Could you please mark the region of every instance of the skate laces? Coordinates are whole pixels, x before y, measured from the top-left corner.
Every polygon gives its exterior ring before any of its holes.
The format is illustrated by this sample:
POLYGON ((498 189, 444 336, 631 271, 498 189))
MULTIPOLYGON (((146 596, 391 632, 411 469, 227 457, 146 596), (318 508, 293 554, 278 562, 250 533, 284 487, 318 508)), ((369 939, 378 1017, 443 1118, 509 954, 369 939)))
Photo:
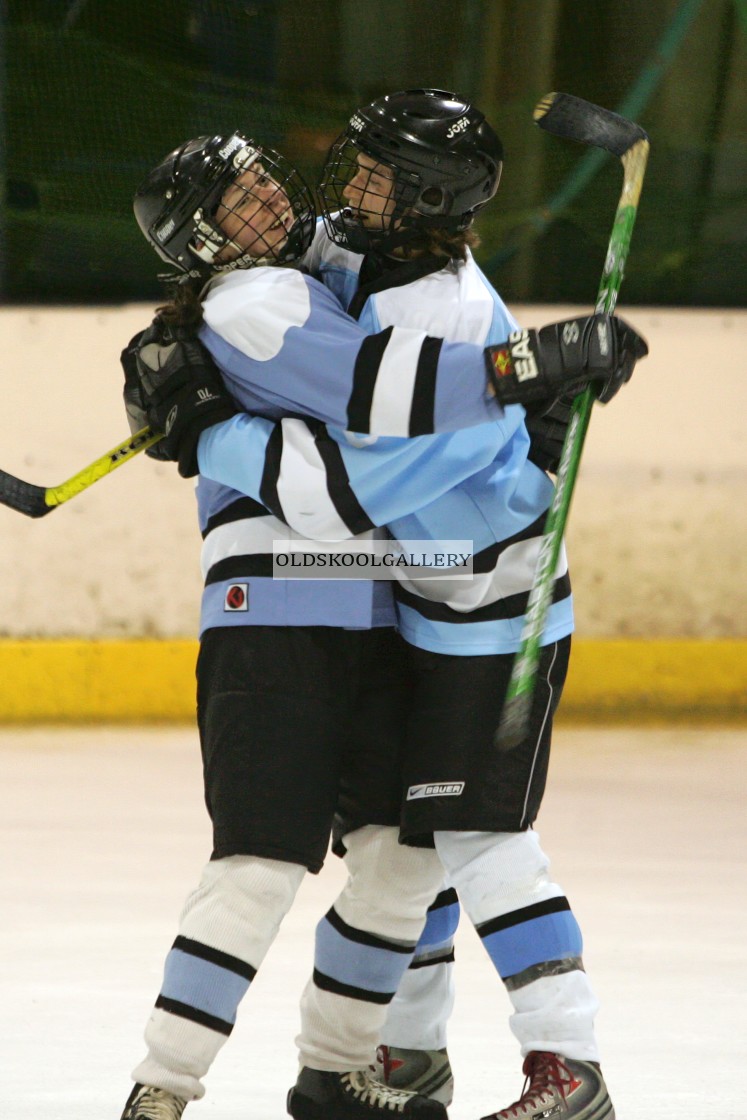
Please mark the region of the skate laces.
POLYGON ((529 1054, 525 1060, 523 1068, 526 1078, 520 1099, 508 1108, 494 1115, 498 1118, 518 1118, 529 1115, 529 1111, 539 1105, 548 1103, 547 1097, 554 1098, 558 1093, 562 1101, 566 1100, 568 1092, 575 1088, 577 1083, 559 1055, 547 1052, 534 1052, 529 1054))
POLYGON ((389 1047, 385 1045, 380 1045, 377 1049, 377 1059, 381 1064, 383 1071, 384 1082, 388 1085, 392 1073, 396 1070, 401 1068, 405 1064, 404 1060, 393 1058, 389 1047))
POLYGON ((358 1101, 368 1106, 393 1112, 403 1112, 407 1104, 415 1094, 411 1092, 391 1088, 379 1082, 371 1080, 364 1071, 355 1071, 342 1075, 341 1079, 346 1091, 350 1090, 358 1101))
POLYGON ((131 1110, 125 1114, 125 1120, 180 1120, 187 1102, 164 1090, 153 1087, 146 1087, 134 1100, 131 1110))

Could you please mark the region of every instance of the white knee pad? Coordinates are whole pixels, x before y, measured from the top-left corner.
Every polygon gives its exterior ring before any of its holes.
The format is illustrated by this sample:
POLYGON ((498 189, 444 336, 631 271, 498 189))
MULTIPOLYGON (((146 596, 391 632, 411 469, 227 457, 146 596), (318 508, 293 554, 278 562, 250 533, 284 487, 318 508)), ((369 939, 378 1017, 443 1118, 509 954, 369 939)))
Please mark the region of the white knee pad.
POLYGON ((434 837, 437 853, 471 920, 476 925, 516 909, 563 894, 562 889, 548 878, 549 860, 541 848, 537 832, 530 830, 518 833, 460 832, 435 832, 434 837))
POLYGON ((204 869, 199 886, 187 899, 180 918, 179 935, 196 940, 246 961, 257 970, 277 933, 280 925, 291 905, 306 871, 302 865, 251 856, 237 855, 209 862, 204 869))
POLYGON ((335 903, 335 910, 344 921, 354 927, 389 939, 415 943, 420 935, 428 908, 437 894, 443 879, 443 868, 436 852, 432 849, 409 847, 398 843, 398 829, 385 826, 365 826, 345 836, 346 855, 345 861, 349 874, 348 882, 335 903))

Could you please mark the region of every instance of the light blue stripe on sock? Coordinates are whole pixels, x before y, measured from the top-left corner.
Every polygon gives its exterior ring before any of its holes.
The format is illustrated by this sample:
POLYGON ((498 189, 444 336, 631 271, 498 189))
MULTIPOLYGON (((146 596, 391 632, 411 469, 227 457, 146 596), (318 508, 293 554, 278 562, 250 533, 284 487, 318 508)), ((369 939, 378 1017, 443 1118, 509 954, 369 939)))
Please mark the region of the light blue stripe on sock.
POLYGON ((582 939, 580 929, 571 911, 564 911, 540 916, 485 936, 483 942, 495 966, 502 978, 516 974, 532 966, 551 960, 558 960, 573 956, 580 956, 582 952, 582 939))
POLYGON ((248 980, 227 969, 177 949, 172 949, 167 957, 161 994, 165 997, 188 1005, 231 1024, 235 1023, 238 1005, 251 984, 248 980))
POLYGON ((460 905, 456 902, 428 912, 425 926, 416 948, 416 957, 421 953, 432 950, 436 947, 450 942, 456 932, 460 915, 460 905))
POLYGON ((336 930, 326 918, 317 925, 315 952, 315 969, 339 983, 378 993, 394 993, 412 958, 411 954, 396 952, 352 941, 336 930))

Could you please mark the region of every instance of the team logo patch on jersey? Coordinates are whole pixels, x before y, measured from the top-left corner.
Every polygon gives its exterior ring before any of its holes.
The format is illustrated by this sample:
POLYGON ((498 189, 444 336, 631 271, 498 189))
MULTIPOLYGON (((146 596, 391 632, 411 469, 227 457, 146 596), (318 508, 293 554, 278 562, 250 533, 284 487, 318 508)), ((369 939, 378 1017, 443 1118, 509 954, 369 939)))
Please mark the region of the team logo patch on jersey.
POLYGON ((407 796, 407 800, 413 800, 432 797, 455 796, 460 796, 464 790, 465 782, 438 782, 436 783, 427 783, 415 785, 408 788, 407 796))
POLYGON ((224 602, 224 611, 229 612, 244 611, 248 611, 249 607, 248 584, 244 583, 230 585, 226 591, 224 602))

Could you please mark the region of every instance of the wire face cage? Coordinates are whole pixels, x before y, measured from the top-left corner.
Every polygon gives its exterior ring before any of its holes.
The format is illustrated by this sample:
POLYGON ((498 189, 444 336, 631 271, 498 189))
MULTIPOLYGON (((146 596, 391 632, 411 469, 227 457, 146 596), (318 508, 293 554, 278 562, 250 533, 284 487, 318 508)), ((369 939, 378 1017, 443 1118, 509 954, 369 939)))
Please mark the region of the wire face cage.
POLYGON ((138 225, 155 252, 181 275, 207 276, 211 273, 250 268, 260 264, 282 264, 298 260, 310 246, 316 224, 314 196, 299 172, 280 154, 236 132, 228 135, 202 136, 184 143, 152 170, 136 192, 133 204, 138 225))
POLYGON ((209 204, 195 212, 195 234, 190 247, 192 253, 217 271, 251 267, 258 264, 280 264, 298 260, 310 246, 315 226, 315 208, 311 192, 297 170, 282 156, 273 150, 244 141, 231 158, 231 173, 221 177, 218 186, 211 191, 209 204))
POLYGON ((323 219, 329 236, 335 243, 356 252, 365 252, 389 236, 400 220, 417 203, 420 187, 419 176, 408 174, 366 153, 345 133, 332 146, 324 168, 319 186, 319 196, 323 219))

